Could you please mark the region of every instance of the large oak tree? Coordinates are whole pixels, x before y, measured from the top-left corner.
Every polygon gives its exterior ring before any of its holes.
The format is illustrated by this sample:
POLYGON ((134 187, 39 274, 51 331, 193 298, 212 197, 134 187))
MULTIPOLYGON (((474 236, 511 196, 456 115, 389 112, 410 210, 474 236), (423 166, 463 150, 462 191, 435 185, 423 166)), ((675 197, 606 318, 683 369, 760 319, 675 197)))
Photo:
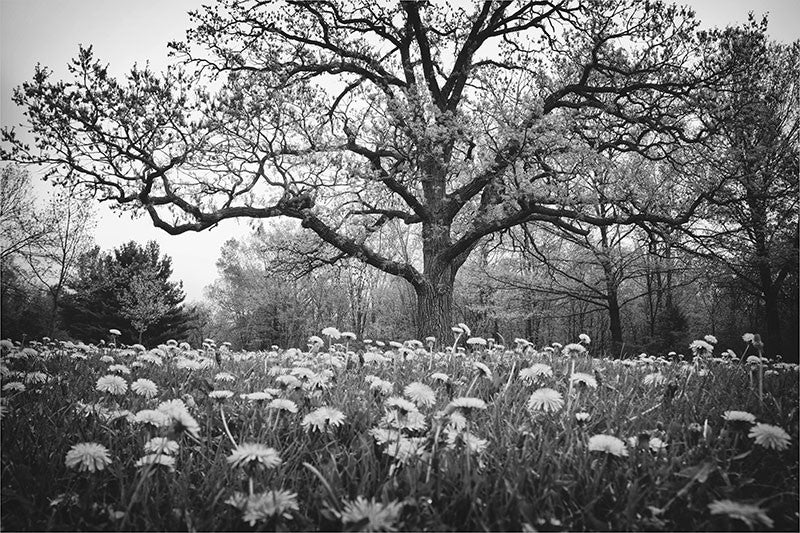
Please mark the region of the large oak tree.
POLYGON ((697 32, 692 12, 657 2, 622 0, 497 1, 462 5, 456 3, 351 1, 273 2, 226 0, 192 13, 186 41, 170 45, 181 64, 160 75, 137 67, 123 80, 114 79, 87 48, 71 64, 72 80, 55 82, 43 67, 15 93, 15 101, 27 109, 28 129, 37 139, 27 148, 9 131, 5 138, 15 147, 6 157, 50 165, 56 177, 92 188, 99 197, 148 214, 155 225, 172 234, 203 230, 231 217, 293 217, 335 251, 327 260, 348 255, 409 282, 416 292, 419 335, 445 335, 451 325, 453 281, 464 261, 485 236, 527 222, 543 222, 583 235, 587 227, 686 221, 714 185, 694 181, 668 185, 683 190, 686 203, 663 202, 665 184, 652 179, 611 182, 597 193, 582 186, 589 169, 612 153, 679 162, 681 148, 704 140, 713 126, 700 112, 699 100, 710 98, 727 66, 705 62, 714 36, 697 32), (407 224, 421 239, 421 255, 408 259, 380 246, 390 227, 407 224), (598 200, 612 207, 599 215, 592 207, 598 200))

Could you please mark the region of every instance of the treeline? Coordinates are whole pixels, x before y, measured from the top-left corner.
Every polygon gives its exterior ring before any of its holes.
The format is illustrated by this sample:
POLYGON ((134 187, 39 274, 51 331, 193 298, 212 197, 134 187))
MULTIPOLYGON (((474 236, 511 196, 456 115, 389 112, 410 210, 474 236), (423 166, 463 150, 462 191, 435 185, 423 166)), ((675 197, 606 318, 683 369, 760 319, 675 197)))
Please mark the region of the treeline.
MULTIPOLYGON (((636 355, 644 351, 652 354, 687 353, 689 342, 710 333, 720 340, 720 351, 729 348, 741 353, 743 332, 761 333, 771 354, 797 360, 798 326, 797 272, 788 273, 779 296, 779 340, 767 336, 766 310, 761 296, 753 291, 748 280, 735 275, 729 265, 734 257, 702 257, 692 251, 691 244, 677 238, 666 244, 661 237, 642 231, 613 229, 577 242, 566 240, 540 227, 527 226, 484 244, 462 270, 456 283, 454 316, 471 326, 474 333, 510 344, 518 336, 540 344, 573 342, 581 332, 591 336, 595 353, 616 357, 636 355)), ((272 345, 303 346, 309 333, 331 326, 355 332, 362 339, 402 340, 414 337, 414 292, 404 283, 353 260, 341 260, 332 265, 312 259, 320 255, 300 227, 284 226, 255 232, 249 237, 225 243, 218 264, 218 279, 208 290, 210 305, 205 311, 205 334, 232 342, 236 348, 259 349, 272 345)), ((413 256, 415 245, 409 240, 407 253, 413 256)))
POLYGON ((94 215, 85 202, 66 194, 53 197, 43 206, 37 206, 33 200, 29 175, 19 167, 7 166, 2 169, 3 206, 0 220, 3 230, 2 277, 0 283, 2 295, 2 337, 18 340, 46 337, 96 342, 109 338, 109 329, 118 329, 122 334, 118 340, 128 344, 139 342, 151 346, 172 338, 188 339, 197 314, 183 305, 185 296, 180 282, 173 281, 171 258, 161 255, 158 243, 149 242, 143 246, 132 241, 111 251, 103 251, 93 245, 94 215))

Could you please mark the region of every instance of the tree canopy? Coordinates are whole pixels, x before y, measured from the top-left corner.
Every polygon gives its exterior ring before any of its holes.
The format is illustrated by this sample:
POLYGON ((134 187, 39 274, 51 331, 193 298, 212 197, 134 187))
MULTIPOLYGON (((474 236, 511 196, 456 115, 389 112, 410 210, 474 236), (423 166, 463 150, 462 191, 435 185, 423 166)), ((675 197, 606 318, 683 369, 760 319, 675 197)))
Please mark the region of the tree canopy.
POLYGON ((715 54, 718 32, 699 32, 691 10, 662 3, 629 0, 484 2, 462 6, 454 3, 357 1, 271 2, 226 0, 193 12, 186 40, 170 45, 181 64, 161 74, 135 67, 124 80, 113 79, 88 47, 70 65, 71 81, 54 81, 45 67, 15 92, 15 101, 26 109, 34 144, 27 146, 6 130, 6 157, 49 165, 55 178, 87 186, 101 198, 148 214, 155 225, 172 234, 203 230, 229 218, 295 217, 328 246, 327 262, 348 256, 408 281, 416 290, 418 334, 445 335, 451 325, 452 293, 456 272, 483 238, 527 222, 542 222, 579 235, 597 226, 685 222, 720 184, 692 171, 693 155, 685 148, 706 141, 718 122, 710 102, 735 64, 715 54), (640 158, 662 160, 683 170, 669 176, 632 174, 588 188, 593 170, 640 158), (407 226, 421 242, 421 254, 407 258, 382 245, 396 225, 407 226), (594 209, 599 200, 610 208, 601 214, 594 209))

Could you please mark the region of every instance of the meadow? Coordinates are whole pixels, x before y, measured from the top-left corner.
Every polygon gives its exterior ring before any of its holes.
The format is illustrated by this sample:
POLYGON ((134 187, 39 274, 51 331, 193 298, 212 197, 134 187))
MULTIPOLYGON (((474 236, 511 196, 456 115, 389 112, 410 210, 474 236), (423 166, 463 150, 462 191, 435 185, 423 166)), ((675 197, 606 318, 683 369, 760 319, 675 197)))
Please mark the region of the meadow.
POLYGON ((535 346, 520 338, 506 346, 474 336, 462 324, 444 349, 437 341, 367 342, 328 327, 302 350, 274 348, 264 352, 235 352, 208 339, 201 348, 172 341, 154 348, 49 341, 18 344, 2 340, 2 530, 266 530, 385 531, 400 530, 607 531, 798 530, 798 365, 763 360, 746 335, 738 354, 720 349, 711 335, 676 354, 644 354, 624 361, 596 357, 586 335, 565 345, 535 346))

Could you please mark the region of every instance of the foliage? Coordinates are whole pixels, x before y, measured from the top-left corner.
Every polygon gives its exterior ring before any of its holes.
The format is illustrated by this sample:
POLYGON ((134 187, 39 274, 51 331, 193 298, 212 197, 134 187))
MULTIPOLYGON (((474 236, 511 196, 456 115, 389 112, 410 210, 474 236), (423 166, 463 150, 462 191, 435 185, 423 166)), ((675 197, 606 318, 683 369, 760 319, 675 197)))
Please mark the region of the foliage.
POLYGON ((167 256, 160 257, 159 245, 151 240, 144 247, 132 241, 110 252, 103 253, 97 246, 81 255, 76 278, 70 285, 70 293, 65 297, 63 318, 66 329, 72 336, 96 341, 107 338, 109 329, 119 329, 123 334, 120 341, 127 343, 137 342, 141 332, 143 341, 149 343, 167 340, 172 337, 180 337, 185 333, 190 317, 181 305, 184 295, 181 282, 174 282, 169 280, 172 275, 171 259, 167 256))
POLYGON ((686 223, 719 184, 694 174, 685 149, 706 142, 717 121, 705 103, 714 101, 736 63, 713 60, 719 33, 699 32, 691 10, 659 3, 624 0, 537 2, 487 2, 468 6, 419 2, 243 2, 228 0, 194 11, 187 41, 171 45, 183 64, 160 75, 137 67, 124 79, 114 79, 90 49, 81 49, 70 66, 72 81, 53 81, 47 68, 38 67, 33 79, 15 90, 14 101, 27 109, 35 146, 26 146, 13 131, 5 131, 8 159, 48 164, 63 180, 85 184, 101 197, 148 214, 156 226, 173 234, 210 228, 225 218, 293 218, 341 257, 346 255, 408 282, 417 294, 417 335, 446 335, 451 322, 455 275, 478 244, 488 236, 523 223, 539 222, 582 236, 592 228, 619 224, 686 223), (675 180, 647 175, 611 179, 594 188, 588 185, 594 170, 648 160, 666 160, 682 169, 675 180), (421 243, 421 255, 409 257, 383 244, 394 239, 398 228, 409 228, 421 243), (605 213, 595 211, 598 195, 610 206, 605 213))
POLYGON ((9 530, 316 530, 370 529, 377 524, 353 518, 355 502, 375 501, 397 511, 381 513, 384 530, 561 530, 706 531, 738 529, 746 524, 735 518, 741 512, 755 529, 798 530, 798 366, 769 361, 761 371, 730 359, 703 357, 694 362, 647 356, 622 361, 594 358, 589 354, 568 356, 552 346, 535 349, 519 342, 514 350, 469 343, 470 353, 431 352, 410 342, 387 351, 358 343, 358 355, 346 353, 342 345, 319 351, 232 352, 219 349, 220 370, 206 347, 205 353, 171 343, 145 352, 69 344, 32 345, 24 350, 3 343, 2 372, 2 526, 9 530), (296 505, 280 513, 242 513, 248 495, 280 489, 296 496, 296 505), (78 472, 71 447, 89 441, 107 448, 110 463, 97 472, 78 472), (173 466, 142 466, 145 445, 154 436, 169 436, 179 448, 165 453, 173 466), (132 420, 154 408, 181 415, 160 429, 132 420), (752 436, 753 421, 769 425, 773 446, 752 436), (135 380, 145 378, 157 386, 152 399, 133 390, 135 380), (560 397, 547 412, 528 400, 537 389, 540 397, 560 397), (273 398, 294 403, 296 412, 267 407, 273 398), (603 442, 618 455, 594 451, 603 442), (246 462, 263 450, 264 463, 246 462), (433 372, 446 373, 447 383, 434 379, 433 372), (332 422, 311 422, 325 412, 332 422), (386 384, 394 389, 395 397, 379 389, 386 384), (712 514, 730 500, 727 513, 712 514), (122 380, 132 387, 109 386, 122 380))

